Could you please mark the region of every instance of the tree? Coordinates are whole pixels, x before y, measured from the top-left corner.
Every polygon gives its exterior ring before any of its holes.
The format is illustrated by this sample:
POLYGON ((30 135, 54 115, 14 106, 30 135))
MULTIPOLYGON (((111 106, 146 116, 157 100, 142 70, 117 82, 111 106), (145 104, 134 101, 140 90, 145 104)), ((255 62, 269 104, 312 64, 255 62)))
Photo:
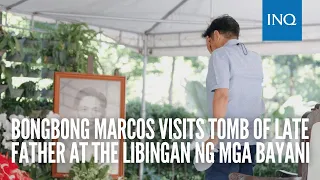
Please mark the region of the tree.
MULTIPOLYGON (((129 79, 131 80, 136 78, 140 78, 143 74, 143 55, 140 54, 132 50, 121 45, 111 44, 107 44, 109 45, 105 45, 105 47, 104 52, 100 58, 100 61, 104 68, 107 74, 112 74, 115 68, 119 68, 119 71, 129 79)), ((162 73, 162 72, 152 67, 153 64, 158 63, 160 62, 159 58, 155 57, 148 57, 148 67, 151 67, 147 69, 147 74, 150 73, 154 73, 158 74, 162 73)))
POLYGON ((175 67, 176 57, 173 57, 172 64, 171 73, 170 80, 169 91, 169 95, 168 100, 170 105, 172 105, 172 101, 173 89, 173 82, 175 67))
POLYGON ((266 110, 268 110, 267 116, 272 116, 273 112, 277 110, 281 106, 292 96, 301 96, 304 102, 314 101, 318 101, 320 98, 320 84, 319 71, 316 70, 318 61, 313 58, 313 56, 291 55, 286 56, 274 56, 264 57, 265 71, 265 79, 268 73, 270 76, 270 84, 265 84, 265 91, 264 93, 268 94, 269 90, 274 91, 273 96, 271 97, 267 97, 265 101, 267 106, 266 110))
POLYGON ((276 56, 274 59, 275 63, 281 67, 279 68, 287 68, 289 72, 289 80, 290 84, 289 89, 289 96, 295 95, 294 94, 295 85, 295 81, 294 77, 299 67, 312 64, 314 62, 311 56, 307 56, 291 55, 286 55, 284 56, 276 56))
MULTIPOLYGON (((173 92, 174 80, 175 66, 177 59, 177 57, 173 57, 172 60, 171 72, 170 77, 170 83, 169 88, 168 101, 170 105, 172 105, 173 99, 173 92)), ((198 60, 198 57, 182 57, 184 62, 191 62, 191 65, 194 71, 197 73, 201 72, 205 67, 205 66, 202 62, 198 60)))

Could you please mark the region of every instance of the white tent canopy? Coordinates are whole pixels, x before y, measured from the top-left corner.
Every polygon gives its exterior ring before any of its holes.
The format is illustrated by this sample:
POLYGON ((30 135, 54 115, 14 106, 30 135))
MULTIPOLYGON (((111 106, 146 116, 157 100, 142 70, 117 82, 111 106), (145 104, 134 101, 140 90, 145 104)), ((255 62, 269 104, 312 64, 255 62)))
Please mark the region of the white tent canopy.
POLYGON ((262 42, 262 0, 149 0, 52 0, 0 0, 1 10, 20 14, 36 20, 56 20, 74 22, 84 22, 100 30, 107 36, 115 40, 117 43, 125 45, 139 51, 143 50, 144 37, 147 38, 147 46, 149 55, 158 56, 199 56, 208 55, 205 46, 205 40, 201 38, 201 34, 206 28, 212 19, 223 14, 228 14, 232 16, 239 22, 241 29, 241 35, 240 40, 246 44, 248 48, 257 52, 263 55, 292 54, 308 54, 320 52, 320 22, 319 18, 320 12, 315 8, 318 2, 314 0, 303 0, 303 42, 262 42))

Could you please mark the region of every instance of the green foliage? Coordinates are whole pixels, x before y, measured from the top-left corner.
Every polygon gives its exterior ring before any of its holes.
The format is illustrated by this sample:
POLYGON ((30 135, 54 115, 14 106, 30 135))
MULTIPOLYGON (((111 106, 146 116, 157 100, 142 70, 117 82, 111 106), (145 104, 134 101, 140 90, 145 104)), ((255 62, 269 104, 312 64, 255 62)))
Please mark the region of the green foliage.
MULTIPOLYGON (((45 23, 36 21, 34 21, 34 27, 35 29, 39 29, 49 31, 54 31, 56 28, 56 23, 47 23, 49 22, 45 23)), ((45 33, 43 34, 39 34, 40 38, 44 38, 48 35, 45 33)))
POLYGON ((29 173, 30 177, 31 178, 35 180, 54 180, 56 179, 52 177, 51 168, 51 164, 47 163, 49 164, 44 164, 38 165, 34 164, 30 165, 24 165, 26 166, 20 165, 20 169, 29 173))
POLYGON ((42 98, 38 100, 32 100, 24 98, 18 100, 14 98, 7 97, 7 98, 2 99, 2 105, 0 109, 1 114, 2 113, 7 113, 8 116, 12 114, 28 116, 32 117, 34 116, 31 116, 34 110, 41 110, 40 117, 45 117, 46 113, 53 110, 53 101, 51 100, 46 99, 42 98))
MULTIPOLYGON (((176 118, 195 118, 194 114, 192 114, 185 110, 184 108, 180 107, 174 107, 170 105, 165 104, 165 105, 146 103, 146 118, 151 118, 155 120, 156 122, 160 118, 164 119, 165 118, 172 118, 168 120, 171 121, 175 119, 176 118)), ((138 119, 141 117, 141 103, 138 101, 132 101, 126 104, 126 115, 127 119, 131 118, 138 119)), ((160 135, 160 128, 159 123, 155 123, 155 125, 153 128, 156 133, 155 137, 152 141, 156 142, 160 142, 164 141, 168 142, 172 141, 168 139, 163 140, 160 135)), ((145 130, 148 132, 148 129, 145 130)))
POLYGON ((21 50, 21 46, 17 38, 13 35, 12 34, 5 31, 1 29, 0 34, 0 50, 4 50, 6 51, 8 55, 14 55, 15 53, 19 53, 21 50))
POLYGON ((101 67, 98 61, 97 54, 98 53, 97 44, 93 43, 96 41, 97 32, 89 28, 87 24, 81 23, 75 24, 60 24, 56 30, 51 30, 51 34, 46 35, 46 39, 43 39, 41 53, 44 59, 45 63, 48 63, 48 57, 53 57, 54 62, 57 66, 61 66, 65 68, 65 71, 79 72, 86 73, 87 71, 88 56, 93 56, 95 61, 94 62, 95 71, 97 72, 97 68, 101 67), (43 40, 49 41, 47 42, 43 40))
MULTIPOLYGON (((184 178, 187 179, 203 179, 203 173, 197 172, 191 163, 179 164, 161 164, 145 164, 144 175, 145 179, 156 179, 167 180, 175 178, 180 179, 184 178), (174 168, 174 173, 172 170, 172 165, 174 168)), ((156 104, 146 103, 146 117, 154 119, 156 121, 160 118, 173 118, 171 119, 180 118, 194 118, 195 116, 194 114, 190 113, 181 107, 176 107, 169 105, 162 105, 156 104)), ((141 104, 138 100, 127 103, 126 108, 126 119, 133 118, 137 119, 141 117, 140 113, 141 109, 141 104)), ((125 164, 125 177, 128 177, 128 180, 136 179, 138 175, 138 164, 125 164)), ((155 134, 155 138, 151 141, 158 142, 168 142, 169 144, 173 141, 179 141, 181 142, 185 140, 179 140, 161 139, 159 126, 153 127, 155 134)), ((127 143, 128 147, 127 148, 128 152, 127 153, 128 158, 130 158, 131 153, 130 144, 131 142, 135 142, 140 140, 134 139, 127 143)), ((191 159, 193 159, 194 155, 193 153, 191 159)))
POLYGON ((37 90, 36 92, 37 88, 36 90, 37 86, 36 83, 31 81, 27 81, 29 82, 22 83, 18 89, 24 89, 24 91, 22 95, 24 97, 32 98, 36 96, 37 97, 36 95, 38 94, 36 94, 37 90))
POLYGON ((113 179, 108 175, 109 167, 108 165, 100 165, 96 163, 94 163, 94 159, 93 156, 89 162, 81 163, 74 164, 71 169, 69 173, 69 179, 72 180, 109 180, 113 179))
MULTIPOLYGON (((292 96, 299 95, 303 98, 303 101, 316 101, 320 100, 320 80, 319 67, 320 61, 315 58, 311 56, 293 55, 287 55, 283 56, 273 56, 264 58, 266 62, 270 62, 269 66, 274 69, 274 73, 272 73, 271 82, 268 86, 275 89, 276 91, 275 95, 270 99, 265 101, 268 104, 275 104, 279 107, 285 102, 292 96)), ((270 73, 268 68, 266 72, 270 73)), ((275 109, 270 110, 274 111, 275 109)))
POLYGON ((308 56, 290 55, 278 55, 280 56, 275 56, 274 59, 275 63, 279 64, 280 65, 284 68, 289 68, 287 69, 291 72, 295 72, 299 67, 306 65, 313 64, 314 61, 313 60, 312 56, 308 56))
MULTIPOLYGON (((42 68, 41 73, 42 78, 52 78, 53 72, 56 71, 87 72, 88 56, 94 56, 94 70, 97 74, 97 71, 99 64, 97 56, 98 52, 96 40, 97 32, 89 28, 86 24, 81 23, 79 24, 60 24, 57 29, 52 29, 51 26, 46 29, 53 30, 43 36, 39 33, 34 32, 26 34, 21 33, 21 35, 29 35, 27 36, 21 37, 17 35, 13 35, 5 31, 1 31, 0 36, 0 56, 6 52, 6 60, 12 62, 10 67, 6 67, 4 62, 1 60, 1 84, 7 85, 6 90, 3 85, 1 89, 5 89, 5 98, 0 100, 0 101, 4 106, 1 107, 2 111, 6 111, 9 113, 16 113, 28 115, 34 110, 40 109, 29 109, 37 107, 29 100, 35 100, 40 97, 41 93, 45 97, 53 98, 42 93, 37 87, 36 83, 31 81, 24 83, 16 90, 12 85, 12 77, 18 77, 22 76, 27 77, 40 77, 40 68, 42 68), (41 57, 42 59, 42 64, 36 61, 41 57)), ((41 25, 37 22, 37 26, 41 25)))
POLYGON ((14 36, 4 31, 0 35, 0 49, 3 49, 7 51, 7 60, 13 61, 37 63, 35 61, 41 57, 44 64, 52 64, 59 69, 63 69, 64 71, 81 72, 87 72, 87 64, 88 56, 94 56, 94 66, 96 74, 98 68, 102 69, 97 56, 98 53, 97 32, 91 29, 85 23, 65 24, 61 24, 56 28, 52 28, 52 25, 45 25, 38 22, 37 26, 41 27, 49 31, 49 33, 42 33, 36 32, 28 33, 28 37, 23 31, 19 33, 24 37, 14 36), (21 52, 18 54, 15 52, 21 52))
MULTIPOLYGON (((106 49, 105 50, 104 56, 100 58, 100 61, 104 68, 108 74, 112 74, 115 68, 119 68, 122 75, 126 76, 129 79, 141 78, 141 77, 143 73, 143 55, 136 52, 128 48, 126 48, 120 45, 108 45, 106 49), (123 69, 128 69, 127 71, 121 70, 123 69)), ((161 60, 157 57, 148 57, 148 63, 147 74, 159 74, 163 72, 158 69, 152 65, 159 63, 160 61, 161 60)))
POLYGON ((192 66, 195 70, 196 73, 200 73, 204 68, 205 70, 205 66, 204 63, 203 63, 197 59, 200 57, 184 57, 185 62, 186 61, 190 61, 192 66))

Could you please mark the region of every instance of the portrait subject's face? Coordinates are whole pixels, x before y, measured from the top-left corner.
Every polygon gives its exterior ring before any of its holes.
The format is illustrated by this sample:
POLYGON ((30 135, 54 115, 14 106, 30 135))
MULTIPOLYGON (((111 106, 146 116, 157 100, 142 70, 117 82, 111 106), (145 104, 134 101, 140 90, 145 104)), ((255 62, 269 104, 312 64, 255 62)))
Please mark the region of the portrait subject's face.
POLYGON ((91 119, 98 118, 104 118, 101 116, 103 116, 105 109, 106 108, 101 107, 101 103, 99 99, 97 97, 91 96, 87 96, 85 97, 84 97, 80 100, 77 111, 79 119, 80 118, 87 118, 91 119))
MULTIPOLYGON (((81 161, 83 157, 87 162, 95 154, 95 150, 94 146, 89 146, 93 142, 108 142, 116 143, 114 142, 122 143, 122 140, 111 138, 108 139, 96 137, 96 118, 100 119, 105 118, 106 122, 106 127, 108 128, 110 124, 110 118, 124 118, 125 96, 125 82, 122 77, 118 77, 109 79, 109 77, 85 75, 80 74, 75 77, 73 73, 69 75, 69 73, 63 73, 62 75, 58 74, 59 75, 55 84, 59 84, 58 93, 55 93, 55 99, 60 99, 60 101, 55 101, 54 107, 58 107, 60 116, 67 118, 86 118, 90 121, 84 126, 87 130, 89 138, 87 139, 64 139, 60 137, 58 141, 64 144, 66 149, 63 154, 67 163, 53 163, 57 166, 53 168, 53 177, 62 176, 69 173, 74 163, 69 161, 71 156, 74 155, 72 143, 77 143, 78 157, 81 161), (82 149, 79 143, 81 142, 86 142, 90 144, 85 147, 85 157, 82 156, 82 149), (120 79, 116 81, 115 79, 120 79)), ((115 148, 116 152, 115 154, 110 153, 110 156, 115 156, 120 161, 117 163, 101 163, 105 165, 110 165, 110 171, 107 173, 117 176, 122 176, 123 169, 122 150, 120 145, 116 146, 117 147, 109 146, 106 150, 110 151, 111 148, 115 148)), ((94 158, 100 159, 101 155, 100 154, 101 150, 98 147, 98 156, 94 158)), ((108 154, 105 154, 105 158, 111 158, 108 154)), ((53 153, 57 153, 56 148, 53 153)), ((118 133, 118 129, 116 126, 116 130, 118 133)))

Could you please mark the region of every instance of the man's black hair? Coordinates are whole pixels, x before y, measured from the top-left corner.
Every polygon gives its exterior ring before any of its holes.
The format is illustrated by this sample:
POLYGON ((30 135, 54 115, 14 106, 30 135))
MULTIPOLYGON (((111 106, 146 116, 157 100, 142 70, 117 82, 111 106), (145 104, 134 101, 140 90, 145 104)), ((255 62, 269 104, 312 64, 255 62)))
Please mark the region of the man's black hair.
POLYGON ((202 35, 203 38, 205 38, 208 36, 210 37, 215 30, 216 30, 220 33, 225 35, 228 38, 235 37, 239 38, 240 28, 238 23, 235 19, 228 15, 223 15, 213 20, 209 27, 207 29, 202 35))

